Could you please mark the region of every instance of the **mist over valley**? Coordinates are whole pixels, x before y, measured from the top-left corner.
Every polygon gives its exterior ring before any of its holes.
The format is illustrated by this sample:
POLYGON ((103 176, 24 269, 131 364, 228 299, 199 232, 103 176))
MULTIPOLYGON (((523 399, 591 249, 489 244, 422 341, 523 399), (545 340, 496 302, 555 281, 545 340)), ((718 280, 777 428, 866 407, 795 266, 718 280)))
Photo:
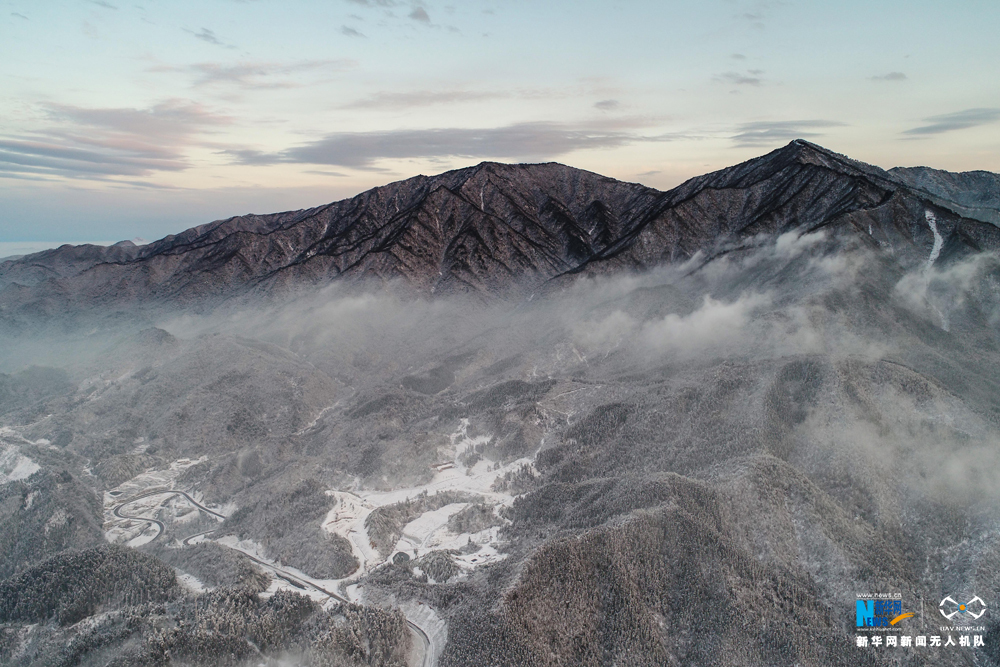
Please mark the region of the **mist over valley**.
POLYGON ((0 262, 0 664, 28 665, 990 665, 1000 663, 1000 629, 993 612, 1000 593, 1000 229, 1000 175, 919 168, 883 170, 798 139, 776 151, 663 192, 554 163, 479 166, 389 184, 320 208, 215 221, 144 245, 66 246, 0 262), (855 603, 863 593, 899 595, 913 633, 939 634, 938 602, 947 596, 979 596, 990 610, 979 622, 982 647, 866 650, 856 644, 855 603))

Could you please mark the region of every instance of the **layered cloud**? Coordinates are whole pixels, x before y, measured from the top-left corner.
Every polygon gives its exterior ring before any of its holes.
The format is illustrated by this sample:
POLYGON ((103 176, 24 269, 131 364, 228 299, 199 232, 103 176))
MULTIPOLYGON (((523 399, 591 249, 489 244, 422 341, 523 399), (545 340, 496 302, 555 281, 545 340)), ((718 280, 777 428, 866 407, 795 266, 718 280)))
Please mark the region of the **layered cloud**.
POLYGON ((815 119, 811 120, 767 121, 745 123, 737 127, 737 133, 731 137, 737 145, 750 147, 767 146, 797 138, 814 137, 823 135, 818 130, 844 126, 844 123, 828 120, 815 119))
POLYGON ((446 104, 453 104, 467 102, 476 102, 510 97, 509 93, 496 91, 456 90, 446 90, 430 89, 405 92, 381 91, 342 106, 341 109, 366 109, 397 110, 446 104))
POLYGON ((170 100, 146 109, 126 108, 88 108, 66 105, 52 105, 47 108, 50 130, 14 136, 0 136, 0 172, 49 176, 56 175, 76 177, 145 176, 158 171, 177 171, 189 167, 185 152, 201 133, 229 124, 232 119, 212 112, 201 105, 184 100, 170 100))
POLYGON ((150 67, 147 71, 155 73, 178 73, 191 76, 191 85, 195 88, 234 87, 246 90, 260 90, 302 87, 318 77, 323 77, 349 70, 358 65, 354 59, 342 58, 338 59, 306 60, 283 62, 242 61, 233 63, 201 62, 183 66, 161 65, 150 67))
POLYGON ((761 70, 752 70, 745 74, 731 71, 720 74, 715 77, 715 81, 732 85, 741 85, 758 86, 762 85, 762 80, 759 75, 761 70))
POLYGON ((235 45, 228 44, 220 40, 213 30, 202 27, 198 32, 189 30, 187 31, 197 39, 209 44, 229 49, 235 49, 235 45))
POLYGON ((958 130, 972 128, 1000 121, 1000 108, 974 108, 957 112, 929 117, 924 119, 927 124, 916 127, 905 131, 904 134, 915 136, 932 135, 958 130))
POLYGON ((490 128, 449 128, 398 130, 379 132, 352 132, 334 133, 312 142, 276 153, 239 149, 228 151, 237 163, 260 165, 283 163, 321 164, 365 169, 382 159, 441 158, 447 157, 521 159, 549 158, 584 149, 612 148, 643 141, 664 141, 667 137, 649 137, 626 131, 593 127, 583 127, 551 122, 533 122, 490 128))
POLYGON ((870 77, 872 81, 880 81, 893 82, 904 81, 908 79, 905 73, 897 71, 893 71, 883 75, 878 75, 870 77))

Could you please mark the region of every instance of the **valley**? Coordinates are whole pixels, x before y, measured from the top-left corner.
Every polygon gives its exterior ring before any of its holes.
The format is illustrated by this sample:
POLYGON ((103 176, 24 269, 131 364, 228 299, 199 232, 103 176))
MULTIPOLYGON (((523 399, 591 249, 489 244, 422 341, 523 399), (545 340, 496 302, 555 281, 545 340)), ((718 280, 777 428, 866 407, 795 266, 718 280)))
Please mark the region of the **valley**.
POLYGON ((975 594, 990 607, 1000 593, 1000 453, 1000 242, 991 201, 962 190, 971 176, 881 170, 800 140, 766 155, 661 192, 558 165, 483 165, 393 184, 316 209, 217 221, 141 247, 47 251, 0 265, 0 663, 15 665, 441 665, 764 664, 851 665, 998 664, 1000 625, 984 616, 984 646, 954 654, 933 646, 901 658, 856 646, 855 603, 859 590, 897 595, 914 615, 907 626, 928 633, 941 598, 975 594))

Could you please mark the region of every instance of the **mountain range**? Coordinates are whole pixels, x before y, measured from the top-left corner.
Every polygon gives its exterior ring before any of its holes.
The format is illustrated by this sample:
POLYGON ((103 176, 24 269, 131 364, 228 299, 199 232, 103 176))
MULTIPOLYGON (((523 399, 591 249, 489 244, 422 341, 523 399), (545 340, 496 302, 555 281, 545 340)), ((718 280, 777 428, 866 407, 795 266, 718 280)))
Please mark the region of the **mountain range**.
POLYGON ((140 247, 126 241, 112 246, 64 246, 0 264, 0 304, 8 314, 43 299, 92 305, 194 301, 276 293, 335 282, 362 284, 397 283, 420 293, 463 293, 490 294, 531 291, 569 276, 633 271, 700 257, 702 262, 750 243, 759 235, 825 229, 842 238, 892 250, 902 262, 917 263, 929 255, 938 233, 944 241, 940 253, 947 258, 1000 247, 1000 177, 984 171, 955 174, 924 168, 884 170, 849 159, 801 139, 762 157, 690 180, 666 193, 558 164, 507 165, 489 162, 431 177, 417 176, 317 208, 266 215, 243 215, 202 225, 140 247), (927 212, 934 215, 936 231, 925 222, 927 212))
POLYGON ((67 246, 0 263, 0 664, 16 666, 369 667, 748 665, 1000 665, 1000 175, 915 168, 878 169, 798 139, 764 156, 660 191, 556 164, 479 166, 394 183, 316 209, 218 220, 145 245, 67 246), (861 626, 858 602, 898 600, 902 615, 891 630, 861 626))

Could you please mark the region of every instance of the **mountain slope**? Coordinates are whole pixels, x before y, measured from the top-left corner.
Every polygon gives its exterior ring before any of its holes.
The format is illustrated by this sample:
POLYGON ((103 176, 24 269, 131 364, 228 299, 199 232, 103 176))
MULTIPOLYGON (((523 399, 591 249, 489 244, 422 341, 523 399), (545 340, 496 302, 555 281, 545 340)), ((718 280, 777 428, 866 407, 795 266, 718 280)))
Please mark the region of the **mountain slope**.
POLYGON ((901 181, 910 187, 946 201, 966 216, 995 224, 1000 224, 1000 175, 984 171, 976 171, 956 173, 924 167, 914 167, 910 168, 896 167, 889 171, 893 178, 901 181))
POLYGON ((69 583, 97 544, 112 542, 123 566, 155 557, 180 585, 105 577, 73 615, 61 614, 47 587, 26 591, 33 610, 0 626, 0 664, 38 664, 370 665, 435 664, 444 667, 475 665, 1000 665, 1000 619, 955 619, 966 630, 942 631, 938 602, 979 598, 992 610, 1000 596, 1000 265, 993 225, 960 212, 975 197, 959 174, 907 186, 895 174, 795 141, 779 151, 660 192, 556 165, 489 165, 396 183, 320 209, 215 222, 113 258, 99 247, 32 258, 62 275, 6 288, 4 322, 48 317, 47 326, 0 327, 0 432, 0 534, 0 585, 20 589, 48 572, 69 583), (983 646, 858 646, 858 594, 901 596, 901 636, 979 636, 983 646), (490 298, 526 287, 533 298, 490 298), (353 289, 304 289, 333 282, 353 289), (410 290, 382 289, 387 280, 410 290))
POLYGON ((420 176, 367 191, 355 197, 317 208, 269 215, 240 216, 196 227, 140 248, 65 247, 0 265, 0 304, 7 309, 55 310, 69 298, 92 304, 168 301, 181 303, 246 294, 281 294, 300 286, 321 285, 334 281, 385 283, 395 281, 424 294, 466 292, 489 294, 534 288, 557 276, 637 269, 726 252, 760 235, 827 227, 840 238, 890 250, 905 266, 927 261, 939 235, 950 254, 1000 247, 1000 234, 988 215, 976 216, 968 201, 954 194, 958 185, 934 189, 908 171, 887 172, 799 140, 759 158, 693 179, 665 193, 557 164, 511 165, 488 163, 431 177, 420 176))

